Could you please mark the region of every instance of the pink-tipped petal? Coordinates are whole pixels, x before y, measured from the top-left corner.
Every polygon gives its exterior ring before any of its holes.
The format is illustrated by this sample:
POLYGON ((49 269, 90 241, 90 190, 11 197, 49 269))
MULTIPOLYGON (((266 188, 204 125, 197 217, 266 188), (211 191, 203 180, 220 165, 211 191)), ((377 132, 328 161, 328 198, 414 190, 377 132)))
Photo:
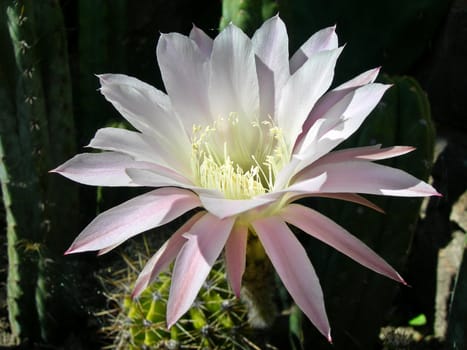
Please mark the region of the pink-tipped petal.
POLYGON ((285 221, 327 244, 366 267, 389 278, 405 284, 403 279, 392 267, 365 244, 347 231, 325 216, 309 208, 296 204, 291 204, 283 209, 280 214, 285 221))
POLYGON ((322 51, 314 55, 308 60, 289 78, 282 91, 277 113, 277 122, 279 127, 283 130, 285 138, 291 145, 295 145, 295 140, 302 131, 302 126, 315 103, 328 89, 333 79, 336 62, 343 48, 326 51, 322 51))
POLYGON ((162 169, 146 169, 130 168, 126 170, 127 174, 135 184, 142 186, 156 187, 171 186, 179 187, 184 188, 189 188, 193 187, 192 182, 184 177, 184 176, 170 170, 162 171, 162 169))
POLYGON ((349 81, 328 92, 319 99, 303 125, 302 135, 298 138, 297 143, 298 144, 314 123, 320 118, 331 108, 344 98, 347 95, 364 85, 373 83, 379 72, 379 68, 377 68, 363 73, 349 81))
MULTIPOLYGON (((104 255, 108 253, 119 246, 123 243, 125 242, 125 240, 120 242, 119 242, 115 244, 104 248, 99 250, 97 253, 97 256, 100 256, 104 255)), ((67 254, 66 252, 65 254, 67 254)))
POLYGON ((302 169, 329 152, 353 134, 361 125, 369 114, 376 106, 385 92, 390 86, 388 85, 373 83, 361 87, 345 95, 335 104, 324 113, 311 127, 305 135, 301 135, 304 144, 294 151, 302 154, 304 159, 298 170, 302 169), (309 139, 306 134, 312 134, 313 138, 309 139), (324 122, 318 123, 319 120, 324 120, 324 122), (305 142, 308 139, 312 141, 305 142))
POLYGON ((235 225, 227 241, 225 248, 225 262, 227 275, 232 289, 237 297, 240 297, 242 277, 245 270, 247 241, 248 235, 248 228, 245 226, 235 225))
POLYGON ((206 193, 199 193, 200 200, 204 208, 214 215, 221 219, 239 214, 265 205, 273 202, 281 196, 279 192, 274 193, 270 193, 265 195, 255 197, 251 199, 240 200, 226 199, 220 196, 216 196, 206 193))
POLYGON ((190 30, 189 38, 195 42, 200 50, 205 56, 207 58, 209 58, 211 54, 212 50, 213 43, 213 39, 207 35, 204 31, 194 25, 193 26, 191 32, 190 30))
POLYGON ((118 153, 108 152, 102 153, 88 153, 78 154, 55 169, 51 170, 51 172, 57 173, 72 180, 83 184, 95 186, 137 186, 126 173, 126 168, 151 168, 152 164, 134 161, 131 157, 118 153))
POLYGON ((187 240, 182 236, 189 231, 192 227, 206 212, 199 212, 192 217, 174 233, 172 235, 151 258, 147 263, 139 275, 132 293, 132 298, 136 298, 156 279, 160 272, 164 271, 176 257, 180 250, 187 240))
POLYGON ((195 42, 187 37, 176 33, 170 33, 168 34, 162 34, 157 45, 157 58, 161 72, 165 87, 175 110, 180 117, 187 133, 191 133, 193 125, 208 125, 211 121, 211 115, 208 97, 208 84, 209 76, 207 58, 195 42))
POLYGON ((288 38, 285 25, 279 16, 274 16, 265 22, 255 33, 252 39, 253 47, 256 54, 256 67, 258 75, 259 90, 260 96, 260 114, 261 118, 274 117, 275 113, 276 105, 283 87, 290 76, 289 69, 288 38))
POLYGON ((131 77, 121 74, 103 74, 98 76, 101 84, 101 92, 110 103, 137 129, 152 139, 156 154, 161 155, 165 155, 164 160, 175 167, 179 167, 180 171, 186 171, 189 169, 183 167, 183 164, 189 164, 189 157, 191 145, 180 118, 173 110, 171 99, 165 94, 150 85, 131 77), (172 140, 177 140, 176 144, 172 140))
POLYGON ((364 85, 373 83, 379 73, 380 68, 376 68, 365 72, 339 86, 328 92, 320 98, 307 118, 303 125, 302 133, 297 140, 296 148, 299 147, 304 136, 315 122, 320 118, 333 106, 343 99, 347 95, 364 85))
POLYGON ((330 338, 330 328, 326 313, 325 308, 322 290, 317 276, 311 263, 304 249, 300 243, 284 222, 279 217, 270 217, 254 221, 252 225, 261 241, 267 254, 275 268, 279 276, 295 302, 316 327, 325 337, 330 338))
POLYGON ((129 155, 135 160, 140 161, 151 161, 149 162, 159 161, 154 151, 144 139, 142 133, 124 129, 107 127, 109 128, 105 128, 99 129, 87 147, 108 151, 113 151, 129 155))
POLYGON ((232 24, 230 24, 215 38, 210 61, 211 65, 209 93, 212 114, 216 119, 221 117, 227 118, 233 113, 237 113, 240 124, 244 122, 249 125, 249 121, 255 121, 259 111, 258 81, 255 65, 255 55, 251 41, 239 28, 232 24))
POLYGON ((317 197, 337 199, 355 203, 362 205, 384 214, 385 212, 383 209, 378 206, 367 199, 359 195, 351 193, 319 193, 315 195, 317 197))
POLYGON ((377 67, 369 70, 362 73, 357 76, 333 89, 334 91, 343 90, 351 88, 358 87, 368 84, 373 83, 377 77, 381 69, 381 67, 377 67))
POLYGON ((300 199, 313 197, 326 198, 337 199, 359 204, 365 206, 383 214, 386 212, 378 206, 365 198, 357 194, 349 193, 316 193, 298 192, 288 197, 287 200, 288 203, 294 202, 300 199))
POLYGON ((300 194, 317 193, 321 192, 321 187, 326 183, 327 179, 327 175, 324 171, 315 177, 311 177, 307 179, 293 184, 281 192, 284 192, 290 194, 292 193, 300 195, 300 194))
POLYGON ((298 184, 308 178, 313 178, 319 174, 326 173, 327 177, 326 181, 321 187, 319 191, 323 193, 361 193, 393 196, 412 197, 439 196, 439 193, 430 185, 401 170, 363 160, 349 161, 312 166, 300 173, 297 179, 298 184))
POLYGON ((318 52, 336 49, 338 46, 338 40, 337 36, 335 32, 336 27, 332 26, 321 30, 312 35, 294 54, 290 60, 290 70, 292 74, 296 71, 311 57, 318 52))
POLYGON ((106 211, 97 216, 80 234, 75 240, 65 254, 104 249, 121 242, 149 229, 162 225, 171 221, 186 212, 200 205, 198 197, 190 191, 176 188, 161 188, 139 196, 106 211))
MULTIPOLYGON (((88 146, 97 149, 117 152, 131 156, 134 160, 152 162, 166 167, 179 169, 182 171, 186 168, 183 161, 184 157, 174 157, 170 150, 164 147, 164 142, 161 143, 161 138, 156 139, 152 136, 124 129, 116 128, 104 128, 98 130, 88 146)), ((183 150, 183 142, 179 147, 183 150)))
POLYGON ((180 127, 180 119, 173 113, 170 98, 165 94, 152 86, 137 79, 123 74, 103 74, 98 75, 101 85, 100 91, 108 101, 112 103, 117 110, 138 130, 150 135, 156 133, 163 136, 177 138, 180 146, 189 141, 186 135, 180 127))
POLYGON ((379 144, 374 146, 370 146, 354 148, 345 149, 332 152, 324 156, 312 165, 314 166, 321 165, 327 163, 340 162, 348 160, 357 159, 362 159, 374 161, 377 160, 381 160, 403 155, 412 152, 416 148, 408 146, 396 146, 384 148, 381 149, 379 144))
POLYGON ((230 218, 221 220, 208 213, 198 220, 184 236, 187 240, 177 256, 172 276, 172 280, 167 308, 167 324, 169 328, 174 325, 181 316, 190 308, 215 261, 220 254, 225 244, 232 229, 235 218, 230 218))

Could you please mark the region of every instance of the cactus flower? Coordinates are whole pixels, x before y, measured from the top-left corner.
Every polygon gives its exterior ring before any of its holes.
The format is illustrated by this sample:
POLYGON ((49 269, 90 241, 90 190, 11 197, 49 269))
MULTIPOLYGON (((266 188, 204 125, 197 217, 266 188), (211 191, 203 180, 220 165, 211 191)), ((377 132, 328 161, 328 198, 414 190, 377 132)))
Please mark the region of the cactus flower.
POLYGON ((88 146, 104 152, 79 154, 52 171, 81 183, 96 186, 140 186, 154 189, 100 214, 81 232, 66 253, 92 251, 107 252, 139 233, 165 224, 195 208, 201 208, 169 238, 147 263, 136 282, 134 296, 138 295, 175 260, 166 317, 169 328, 189 309, 212 266, 223 250, 229 282, 234 292, 239 296, 245 264, 245 255, 248 235, 257 235, 279 276, 295 302, 323 335, 332 341, 320 283, 305 251, 289 227, 291 225, 324 242, 368 268, 397 281, 405 283, 401 276, 386 262, 362 242, 331 220, 314 210, 293 202, 304 197, 325 197, 354 202, 380 211, 382 210, 359 194, 417 197, 439 195, 430 185, 402 171, 374 162, 411 152, 414 148, 402 146, 383 148, 379 145, 339 150, 332 150, 355 132, 390 86, 374 82, 379 69, 370 70, 330 90, 336 62, 343 48, 339 47, 334 26, 324 29, 311 36, 289 60, 287 31, 282 20, 277 16, 265 21, 251 39, 231 23, 213 40, 195 26, 188 37, 176 33, 162 34, 157 45, 157 58, 165 87, 165 93, 132 77, 118 74, 100 74, 101 92, 136 130, 105 128, 98 130, 88 146))

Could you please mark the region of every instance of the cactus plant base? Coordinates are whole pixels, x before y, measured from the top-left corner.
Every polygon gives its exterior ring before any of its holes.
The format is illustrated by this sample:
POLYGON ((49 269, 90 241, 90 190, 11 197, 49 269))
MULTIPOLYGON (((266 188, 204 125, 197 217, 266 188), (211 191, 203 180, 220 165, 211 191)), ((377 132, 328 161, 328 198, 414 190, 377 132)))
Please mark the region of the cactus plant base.
POLYGON ((166 328, 166 307, 170 288, 171 276, 171 268, 160 274, 156 281, 152 284, 136 299, 131 298, 132 288, 139 272, 149 257, 147 240, 145 238, 142 244, 140 239, 130 243, 131 247, 127 251, 133 252, 131 257, 128 253, 122 255, 125 266, 114 270, 101 273, 100 278, 109 307, 105 310, 97 313, 105 325, 101 330, 107 342, 112 344, 102 347, 106 349, 241 349, 251 349, 255 350, 264 348, 258 343, 261 333, 249 326, 247 305, 233 295, 228 285, 222 258, 216 262, 192 307, 171 329, 166 328))

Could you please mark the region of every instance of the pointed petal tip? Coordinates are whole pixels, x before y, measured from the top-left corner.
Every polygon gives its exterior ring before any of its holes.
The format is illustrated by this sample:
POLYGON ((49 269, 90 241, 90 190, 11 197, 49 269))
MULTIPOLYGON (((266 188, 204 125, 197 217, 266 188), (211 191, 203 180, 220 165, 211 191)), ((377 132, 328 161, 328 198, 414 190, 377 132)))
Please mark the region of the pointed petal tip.
POLYGON ((73 247, 72 245, 71 247, 67 249, 64 253, 64 255, 68 255, 72 254, 76 252, 74 248, 73 247))
POLYGON ((167 315, 166 318, 167 329, 170 330, 170 328, 176 324, 178 320, 179 319, 173 319, 169 318, 169 315, 167 315))
POLYGON ((329 330, 326 337, 329 343, 332 344, 333 344, 333 341, 331 335, 331 331, 329 328, 329 330))
POLYGON ((130 296, 132 300, 134 300, 136 299, 140 296, 144 289, 141 285, 136 285, 132 292, 130 296))
POLYGON ((398 280, 396 280, 405 286, 409 286, 409 285, 402 276, 398 273, 397 274, 398 280))
POLYGON ((103 73, 101 74, 94 74, 99 80, 102 86, 104 84, 102 83, 107 83, 108 81, 109 76, 113 74, 107 73, 103 73))

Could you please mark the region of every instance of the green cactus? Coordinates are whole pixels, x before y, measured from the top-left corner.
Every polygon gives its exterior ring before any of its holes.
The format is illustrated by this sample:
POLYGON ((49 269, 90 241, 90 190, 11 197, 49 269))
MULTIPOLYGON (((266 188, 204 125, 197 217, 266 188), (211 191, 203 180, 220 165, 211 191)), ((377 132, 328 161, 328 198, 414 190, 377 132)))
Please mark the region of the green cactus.
MULTIPOLYGON (((336 348, 355 349, 367 349, 373 346, 377 338, 379 328, 398 288, 398 284, 354 263, 349 259, 330 248, 310 242, 308 248, 310 255, 320 277, 324 292, 328 313, 333 326, 333 336, 336 348)), ((342 148, 368 145, 380 143, 384 146, 397 145, 409 145, 417 148, 413 153, 384 162, 389 165, 406 171, 421 179, 427 179, 432 165, 434 138, 434 128, 431 120, 429 104, 426 95, 414 79, 407 77, 383 78, 386 83, 394 84, 358 132, 343 144, 342 148)), ((386 215, 349 203, 341 203, 334 200, 319 199, 309 205, 317 205, 319 210, 330 217, 370 246, 404 275, 404 267, 408 256, 421 203, 421 198, 407 198, 371 197, 373 201, 385 210, 386 215)), ((322 342, 321 348, 327 349, 328 345, 322 342)), ((320 337, 315 340, 321 342, 320 337)))
POLYGON ((327 26, 337 25, 337 30, 341 43, 348 43, 337 68, 338 78, 344 80, 351 77, 368 68, 383 65, 385 71, 391 74, 402 74, 408 70, 416 64, 430 44, 439 27, 445 19, 451 4, 449 0, 409 0, 381 1, 359 0, 354 1, 340 0, 330 1, 302 0, 280 1, 279 11, 282 17, 288 25, 290 38, 291 52, 298 48, 311 34, 327 26))
POLYGON ((62 277, 64 266, 61 261, 65 244, 69 243, 76 221, 76 208, 77 195, 76 188, 55 177, 49 176, 47 172, 56 164, 74 153, 74 128, 72 114, 70 82, 65 34, 61 10, 57 1, 5 1, 0 2, 2 17, 0 23, 5 24, 0 30, 0 45, 3 49, 0 65, 0 176, 3 199, 6 210, 9 269, 7 285, 9 316, 12 332, 20 340, 44 341, 63 336, 57 330, 70 322, 64 310, 70 310, 62 300, 66 286, 62 277), (62 193, 68 193, 65 199, 62 193))
POLYGON ((224 28, 231 22, 250 35, 267 19, 276 14, 278 10, 278 6, 277 1, 271 0, 222 0, 222 16, 220 22, 220 29, 224 28))
POLYGON ((193 306, 169 331, 166 327, 166 309, 171 279, 171 270, 161 273, 156 281, 151 285, 136 299, 131 299, 132 284, 136 280, 137 274, 150 256, 146 239, 143 244, 135 239, 126 251, 131 252, 133 259, 127 255, 123 256, 127 266, 110 273, 104 273, 101 277, 109 304, 116 305, 115 309, 107 310, 99 314, 107 318, 107 325, 103 330, 112 343, 108 348, 127 349, 243 349, 259 349, 251 339, 252 331, 248 326, 246 306, 239 301, 228 287, 222 258, 215 264, 199 293, 193 306))
POLYGON ((101 1, 83 0, 77 3, 79 31, 78 39, 79 61, 79 79, 74 89, 78 92, 76 110, 77 114, 81 116, 79 133, 78 138, 86 143, 94 134, 96 129, 100 128, 108 122, 108 118, 112 115, 112 109, 100 95, 95 93, 99 86, 95 74, 126 71, 126 49, 123 45, 126 29, 126 23, 128 16, 126 9, 126 0, 101 1))

